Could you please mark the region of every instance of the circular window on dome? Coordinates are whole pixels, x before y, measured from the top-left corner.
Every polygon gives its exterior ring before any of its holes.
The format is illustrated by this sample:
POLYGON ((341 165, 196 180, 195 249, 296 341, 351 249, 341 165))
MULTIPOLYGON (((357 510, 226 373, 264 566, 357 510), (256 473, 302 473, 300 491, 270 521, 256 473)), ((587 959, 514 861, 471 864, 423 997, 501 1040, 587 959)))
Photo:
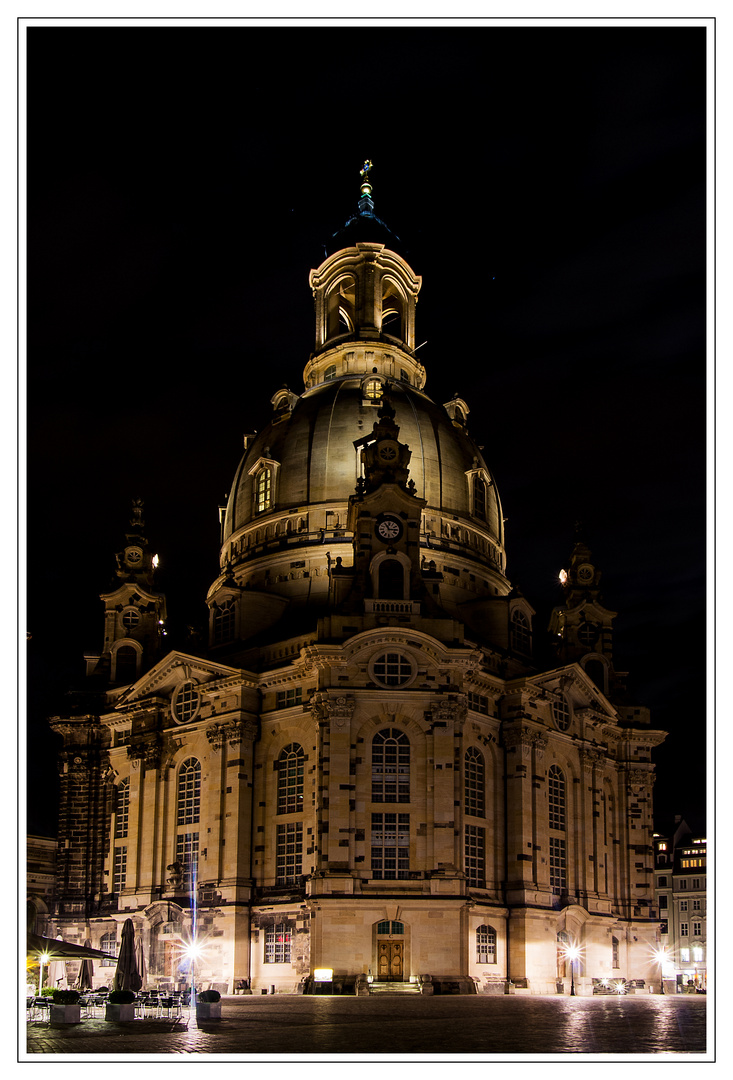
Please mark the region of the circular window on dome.
POLYGON ((130 630, 137 626, 140 620, 139 612, 134 608, 129 608, 122 614, 122 622, 125 629, 130 630))
POLYGON ((181 684, 175 692, 172 701, 172 713, 174 720, 179 724, 189 723, 197 716, 201 702, 201 697, 193 682, 189 680, 181 684))
POLYGON ((570 710, 567 698, 563 695, 559 700, 553 702, 552 706, 553 716, 555 722, 558 728, 562 731, 566 731, 570 724, 570 710))
POLYGON ((404 687, 414 678, 414 667, 411 661, 400 652, 385 652, 374 658, 369 666, 372 678, 381 685, 387 687, 404 687))

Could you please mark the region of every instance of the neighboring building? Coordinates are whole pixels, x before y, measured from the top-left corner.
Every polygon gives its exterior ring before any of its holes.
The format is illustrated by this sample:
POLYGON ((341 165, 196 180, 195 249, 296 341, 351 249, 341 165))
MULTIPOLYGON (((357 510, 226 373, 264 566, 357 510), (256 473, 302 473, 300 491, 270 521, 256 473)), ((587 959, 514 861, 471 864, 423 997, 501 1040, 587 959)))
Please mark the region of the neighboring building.
POLYGON ((27 837, 26 857, 27 924, 30 931, 43 935, 49 918, 49 913, 52 908, 55 894, 57 841, 51 838, 33 835, 27 837))
POLYGON ((426 373, 415 352, 415 310, 421 281, 399 252, 401 244, 375 216, 367 168, 358 209, 310 280, 315 302, 315 348, 305 366, 302 395, 284 387, 273 394, 271 420, 245 442, 223 519, 219 574, 209 590, 209 651, 163 651, 165 599, 153 589, 154 563, 138 504, 118 565, 117 588, 103 594, 106 633, 99 657, 88 658, 90 692, 52 726, 63 738, 56 926, 63 935, 85 929, 95 947, 113 947, 128 916, 142 935, 150 983, 168 987, 181 979, 181 942, 190 934, 194 909, 205 949, 196 966, 201 980, 231 990, 242 981, 281 992, 309 991, 330 973, 341 990, 362 992, 369 981, 408 982, 439 991, 503 992, 510 979, 518 990, 542 995, 570 990, 566 943, 582 948, 573 974, 581 994, 613 976, 647 986, 657 975, 652 955, 659 931, 653 908, 652 751, 665 735, 650 728, 648 710, 624 704, 623 677, 613 666, 613 614, 601 603, 599 573, 584 542, 577 542, 564 577, 565 601, 551 617, 557 659, 544 671, 534 666, 535 611, 507 577, 503 514, 495 480, 468 428, 469 405, 459 397, 438 406, 425 393, 426 373))
POLYGON ((673 827, 662 834, 654 833, 655 865, 655 894, 660 921, 661 943, 666 955, 664 965, 665 989, 680 992, 693 989, 702 990, 707 989, 707 960, 706 839, 704 834, 694 833, 682 817, 676 815, 673 827))

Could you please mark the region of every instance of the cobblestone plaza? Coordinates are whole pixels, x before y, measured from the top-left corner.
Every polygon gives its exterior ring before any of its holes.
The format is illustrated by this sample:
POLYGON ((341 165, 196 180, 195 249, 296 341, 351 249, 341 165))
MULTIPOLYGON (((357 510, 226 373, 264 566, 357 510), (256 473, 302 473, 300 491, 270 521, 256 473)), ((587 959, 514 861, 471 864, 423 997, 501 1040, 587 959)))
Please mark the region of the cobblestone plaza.
POLYGON ((413 1058, 434 1059, 494 1055, 547 1056, 568 1054, 619 1055, 619 1060, 644 1055, 684 1055, 705 1061, 706 1047, 706 999, 701 996, 638 995, 620 998, 520 997, 386 997, 366 998, 267 996, 223 999, 222 1021, 198 1024, 186 1014, 182 1024, 145 1019, 122 1025, 91 1019, 70 1027, 28 1024, 27 1060, 36 1060, 35 1055, 70 1055, 105 1059, 137 1054, 149 1059, 161 1055, 222 1055, 246 1060, 269 1056, 326 1061, 331 1056, 356 1060, 413 1058))

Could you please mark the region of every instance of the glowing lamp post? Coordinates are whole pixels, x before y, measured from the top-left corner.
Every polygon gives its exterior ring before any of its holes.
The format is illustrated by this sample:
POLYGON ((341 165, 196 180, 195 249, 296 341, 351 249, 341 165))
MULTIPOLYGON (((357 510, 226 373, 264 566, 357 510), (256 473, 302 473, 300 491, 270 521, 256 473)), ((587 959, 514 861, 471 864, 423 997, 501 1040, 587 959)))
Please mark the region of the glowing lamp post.
POLYGON ((184 953, 190 962, 190 977, 191 981, 190 1004, 190 1009, 195 1008, 195 963, 196 959, 201 953, 202 949, 195 937, 187 946, 184 953))
POLYGON ((40 967, 38 993, 40 997, 43 987, 44 965, 47 965, 50 959, 50 955, 47 951, 40 954, 39 961, 40 967))
POLYGON ((660 974, 660 993, 665 994, 664 983, 664 965, 666 958, 666 950, 663 945, 654 951, 654 957, 659 964, 660 974))
POLYGON ((571 983, 570 996, 576 996, 574 980, 574 966, 575 960, 580 956, 580 949, 575 945, 568 945, 565 950, 565 956, 570 961, 571 979, 571 983))

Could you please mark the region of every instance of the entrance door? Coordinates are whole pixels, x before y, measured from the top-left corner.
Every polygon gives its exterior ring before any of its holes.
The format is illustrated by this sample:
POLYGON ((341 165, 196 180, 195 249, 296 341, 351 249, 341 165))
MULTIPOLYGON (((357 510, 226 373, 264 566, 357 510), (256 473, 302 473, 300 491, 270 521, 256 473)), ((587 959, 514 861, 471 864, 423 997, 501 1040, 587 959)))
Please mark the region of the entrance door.
POLYGON ((403 953, 404 946, 403 942, 381 941, 378 944, 378 981, 403 981, 403 953))

